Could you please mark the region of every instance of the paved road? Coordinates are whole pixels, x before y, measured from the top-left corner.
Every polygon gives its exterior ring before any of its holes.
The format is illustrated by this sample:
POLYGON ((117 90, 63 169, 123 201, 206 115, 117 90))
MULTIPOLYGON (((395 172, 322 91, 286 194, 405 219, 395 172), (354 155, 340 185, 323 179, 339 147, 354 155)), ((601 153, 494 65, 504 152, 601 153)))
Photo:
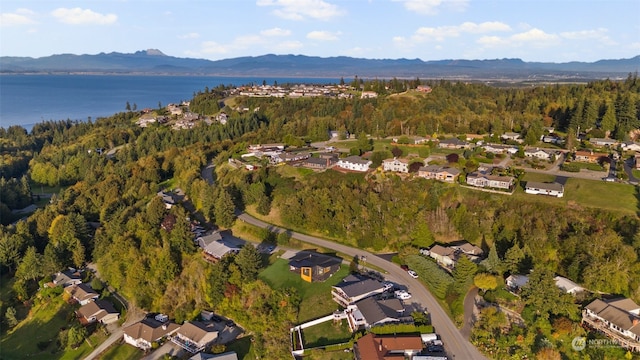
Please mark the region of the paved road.
MULTIPOLYGON (((413 296, 413 300, 422 304, 430 313, 432 322, 435 330, 440 336, 445 345, 446 352, 454 359, 467 359, 471 360, 480 359, 486 359, 461 333, 436 300, 426 289, 420 281, 412 278, 398 266, 373 254, 363 250, 357 249, 330 241, 315 237, 295 232, 291 232, 291 236, 300 240, 345 254, 351 257, 356 256, 366 256, 368 265, 373 265, 388 272, 390 277, 406 285, 413 296)), ((241 220, 258 227, 269 228, 273 231, 278 231, 280 228, 256 219, 245 213, 243 213, 237 216, 241 220)))
POLYGON ((474 286, 469 291, 466 295, 464 301, 464 325, 460 331, 464 338, 468 340, 470 337, 473 324, 475 320, 475 299, 478 294, 478 288, 474 286))

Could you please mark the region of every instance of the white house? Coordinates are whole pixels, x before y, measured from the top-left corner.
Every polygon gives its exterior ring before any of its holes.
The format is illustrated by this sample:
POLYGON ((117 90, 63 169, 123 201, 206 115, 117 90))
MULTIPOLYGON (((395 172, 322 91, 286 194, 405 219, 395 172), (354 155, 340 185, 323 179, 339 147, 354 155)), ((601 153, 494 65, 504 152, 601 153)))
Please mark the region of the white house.
POLYGON ((550 161, 555 154, 553 151, 546 150, 544 149, 537 148, 533 149, 527 149, 523 152, 526 157, 533 158, 538 158, 538 159, 550 161))
POLYGON ((500 136, 501 140, 510 141, 523 142, 523 141, 520 134, 518 133, 511 132, 507 132, 500 136))
POLYGON ((628 141, 622 143, 621 146, 624 151, 636 151, 636 152, 640 151, 640 143, 628 141))
POLYGON ((351 156, 346 158, 339 160, 336 165, 341 168, 354 171, 364 172, 368 171, 369 168, 373 161, 363 159, 359 156, 351 156))
POLYGON ((429 251, 429 255, 433 258, 440 264, 446 267, 454 267, 456 259, 455 249, 448 247, 444 247, 440 245, 434 245, 429 251))
POLYGON ((562 290, 567 293, 573 294, 574 295, 585 290, 584 288, 580 286, 576 283, 567 278, 559 276, 556 276, 554 279, 556 283, 556 286, 562 290))
POLYGON ((555 182, 553 183, 547 183, 528 181, 525 186, 525 193, 532 194, 537 194, 553 196, 558 197, 563 197, 564 191, 564 185, 555 182))
POLYGON ((178 330, 180 326, 175 323, 166 321, 162 322, 155 319, 146 318, 141 321, 124 328, 124 339, 126 343, 139 348, 145 351, 151 349, 153 342, 156 342, 166 336, 170 336, 178 330))
POLYGON ((513 290, 517 290, 521 288, 527 284, 529 280, 529 276, 517 274, 513 274, 508 277, 505 280, 506 285, 509 289, 513 290))
POLYGON ((620 298, 611 300, 603 300, 597 299, 588 304, 583 311, 582 316, 582 322, 592 328, 612 339, 622 347, 629 350, 636 352, 640 351, 640 306, 628 298, 620 298))
POLYGON ((353 275, 348 275, 339 283, 333 286, 331 292, 333 300, 344 307, 351 305, 360 300, 374 295, 383 293, 385 290, 384 286, 380 281, 366 277, 364 277, 353 275))
POLYGON ((383 169, 386 171, 400 172, 404 173, 408 173, 409 169, 409 160, 405 159, 398 159, 394 157, 393 159, 387 159, 383 160, 383 169))
POLYGON ((202 351, 211 344, 218 338, 218 332, 212 324, 207 324, 196 321, 191 322, 186 322, 176 331, 174 336, 172 336, 171 341, 180 346, 191 353, 196 353, 202 351))

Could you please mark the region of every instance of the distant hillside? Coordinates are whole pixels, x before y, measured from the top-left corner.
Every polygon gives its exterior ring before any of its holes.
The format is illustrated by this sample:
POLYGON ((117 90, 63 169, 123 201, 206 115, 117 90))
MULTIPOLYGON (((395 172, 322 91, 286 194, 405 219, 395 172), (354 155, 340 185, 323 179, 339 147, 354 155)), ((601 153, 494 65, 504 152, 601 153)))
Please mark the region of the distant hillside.
POLYGON ((340 56, 327 58, 298 55, 265 55, 253 57, 243 57, 212 61, 203 59, 181 58, 166 55, 155 49, 126 54, 116 52, 85 55, 62 54, 38 58, 22 57, 0 57, 0 73, 87 73, 197 75, 230 76, 340 77, 351 78, 356 75, 362 78, 385 77, 453 78, 462 79, 530 79, 534 80, 589 79, 626 77, 628 73, 640 71, 640 55, 630 59, 602 60, 590 63, 584 62, 554 63, 526 62, 519 59, 423 61, 419 59, 365 59, 340 56))

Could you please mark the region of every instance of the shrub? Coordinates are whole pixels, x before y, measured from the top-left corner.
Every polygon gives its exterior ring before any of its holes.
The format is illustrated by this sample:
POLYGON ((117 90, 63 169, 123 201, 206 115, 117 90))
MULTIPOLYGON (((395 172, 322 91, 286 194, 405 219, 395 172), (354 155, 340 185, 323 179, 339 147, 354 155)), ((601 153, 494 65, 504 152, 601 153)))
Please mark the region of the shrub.
POLYGON ((580 166, 576 164, 570 163, 565 163, 561 165, 561 170, 569 172, 579 172, 580 170, 580 166))
POLYGON ((449 288, 453 283, 453 278, 446 271, 442 269, 434 262, 419 255, 409 255, 406 259, 409 266, 420 275, 420 278, 424 280, 434 295, 440 299, 444 299, 449 288))

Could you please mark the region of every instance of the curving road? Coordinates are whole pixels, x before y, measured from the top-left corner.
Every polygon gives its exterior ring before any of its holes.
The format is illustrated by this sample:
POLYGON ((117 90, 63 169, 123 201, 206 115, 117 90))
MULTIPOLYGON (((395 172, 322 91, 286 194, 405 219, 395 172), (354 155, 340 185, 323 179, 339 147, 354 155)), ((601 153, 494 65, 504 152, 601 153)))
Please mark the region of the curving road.
MULTIPOLYGON (((349 256, 366 256, 367 263, 383 269, 389 273, 389 277, 406 285, 413 296, 413 300, 419 302, 430 314, 435 331, 439 334, 445 346, 446 351, 452 359, 466 359, 464 360, 486 359, 461 333, 436 300, 426 289, 419 280, 411 278, 407 273, 398 266, 371 253, 323 239, 291 231, 291 236, 305 242, 340 252, 349 256)), ((238 219, 258 227, 271 229, 273 231, 283 231, 283 229, 261 221, 245 213, 238 214, 238 219)))

